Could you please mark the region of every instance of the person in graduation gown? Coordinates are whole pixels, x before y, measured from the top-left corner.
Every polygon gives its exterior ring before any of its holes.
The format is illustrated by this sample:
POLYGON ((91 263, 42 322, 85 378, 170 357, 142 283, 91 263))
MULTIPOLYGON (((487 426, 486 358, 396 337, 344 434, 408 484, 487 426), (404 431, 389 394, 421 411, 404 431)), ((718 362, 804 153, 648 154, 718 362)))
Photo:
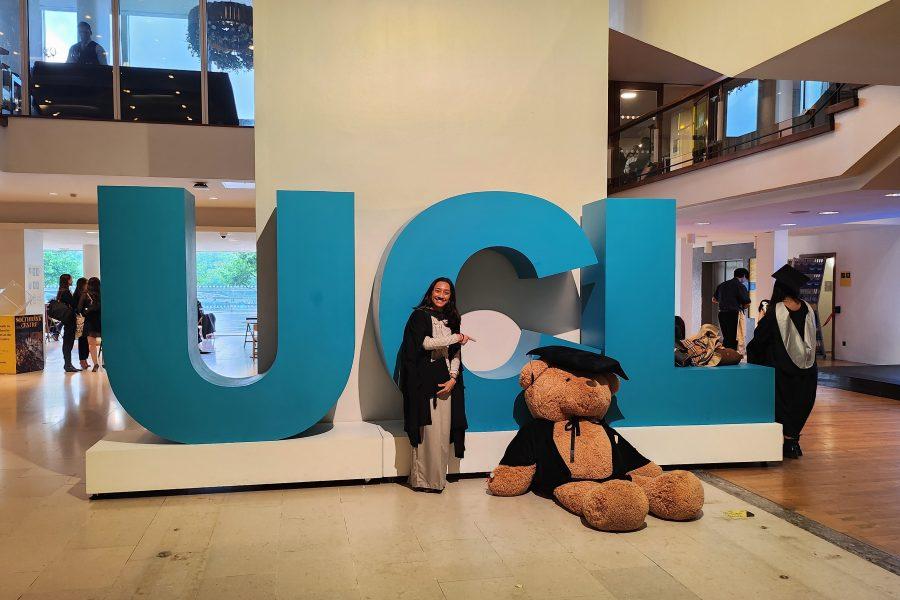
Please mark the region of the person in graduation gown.
POLYGON ((816 331, 814 311, 808 304, 800 299, 800 289, 808 279, 803 273, 786 264, 774 274, 775 282, 772 296, 764 316, 759 322, 747 350, 748 362, 775 368, 775 420, 782 424, 784 438, 783 453, 786 458, 799 458, 802 454, 799 441, 802 430, 813 408, 817 389, 817 366, 815 361, 816 331))
POLYGON ((404 427, 412 447, 412 460, 409 481, 410 486, 418 491, 441 492, 445 486, 452 444, 456 458, 462 458, 464 451, 464 435, 467 425, 461 363, 461 347, 471 339, 460 331, 460 316, 456 306, 455 287, 450 279, 441 277, 431 283, 418 306, 413 310, 406 325, 397 363, 395 378, 403 397, 404 427))

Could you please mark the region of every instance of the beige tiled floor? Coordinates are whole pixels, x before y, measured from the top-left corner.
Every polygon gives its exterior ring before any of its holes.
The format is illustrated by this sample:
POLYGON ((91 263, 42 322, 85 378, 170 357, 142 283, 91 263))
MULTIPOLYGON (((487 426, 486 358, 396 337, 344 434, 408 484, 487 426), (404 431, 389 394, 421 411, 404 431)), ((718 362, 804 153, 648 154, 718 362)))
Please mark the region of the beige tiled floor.
POLYGON ((900 598, 900 578, 760 510, 748 520, 727 520, 724 510, 749 507, 737 499, 708 485, 704 518, 692 523, 672 523, 649 518, 646 529, 625 535, 594 532, 550 501, 530 495, 514 498, 489 497, 480 478, 452 483, 442 495, 420 494, 394 483, 141 498, 87 500, 83 485, 83 451, 109 430, 137 427, 111 395, 104 373, 63 376, 52 363, 44 374, 0 378, 0 600, 14 599, 241 598, 412 598, 416 599, 589 598, 643 599, 900 598))

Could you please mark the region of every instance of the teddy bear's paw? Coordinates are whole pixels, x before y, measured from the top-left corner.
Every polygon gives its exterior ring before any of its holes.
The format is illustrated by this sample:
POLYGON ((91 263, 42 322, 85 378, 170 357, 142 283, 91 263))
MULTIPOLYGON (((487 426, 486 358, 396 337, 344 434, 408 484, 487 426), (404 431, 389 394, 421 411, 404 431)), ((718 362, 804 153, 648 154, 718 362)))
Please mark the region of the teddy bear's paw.
POLYGON ((578 481, 556 487, 553 493, 555 497, 564 508, 573 513, 580 516, 583 514, 583 505, 584 501, 590 493, 602 485, 602 484, 592 481, 578 481))
POLYGON ((516 496, 526 493, 530 487, 532 479, 536 470, 536 465, 526 466, 512 466, 500 465, 493 470, 491 477, 488 479, 488 488, 491 494, 495 496, 516 496))
POLYGON ((692 473, 681 470, 674 470, 646 480, 642 480, 641 483, 649 501, 650 512, 655 516, 665 519, 679 521, 686 521, 695 519, 701 514, 704 501, 704 491, 700 480, 692 473))
POLYGON ((642 489, 636 484, 630 481, 620 480, 611 480, 600 484, 586 496, 582 504, 582 515, 591 527, 605 531, 632 531, 638 529, 644 524, 649 508, 647 497, 642 489))

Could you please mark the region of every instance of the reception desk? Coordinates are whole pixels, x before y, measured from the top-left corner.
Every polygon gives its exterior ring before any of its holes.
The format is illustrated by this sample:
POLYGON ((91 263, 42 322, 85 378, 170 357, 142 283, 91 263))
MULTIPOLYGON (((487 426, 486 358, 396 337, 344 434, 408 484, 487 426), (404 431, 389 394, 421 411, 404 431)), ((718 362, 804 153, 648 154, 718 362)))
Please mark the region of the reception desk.
POLYGON ((15 374, 44 370, 44 328, 43 315, 0 315, 0 374, 15 374))

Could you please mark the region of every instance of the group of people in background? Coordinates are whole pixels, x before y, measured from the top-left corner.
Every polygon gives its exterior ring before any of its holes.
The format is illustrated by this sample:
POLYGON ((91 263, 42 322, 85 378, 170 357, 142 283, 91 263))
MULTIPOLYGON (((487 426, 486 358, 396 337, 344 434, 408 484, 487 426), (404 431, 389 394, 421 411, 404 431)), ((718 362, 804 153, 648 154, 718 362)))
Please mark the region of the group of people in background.
POLYGON ((100 369, 99 351, 101 332, 101 302, 100 279, 96 277, 78 279, 73 293, 71 290, 73 277, 69 274, 61 274, 59 281, 59 286, 56 297, 57 301, 67 305, 71 308, 71 317, 63 322, 63 339, 62 348, 65 372, 77 372, 90 369, 94 372, 100 369), (77 339, 80 368, 74 366, 72 362, 72 353, 77 339), (91 358, 92 366, 87 361, 91 358))

